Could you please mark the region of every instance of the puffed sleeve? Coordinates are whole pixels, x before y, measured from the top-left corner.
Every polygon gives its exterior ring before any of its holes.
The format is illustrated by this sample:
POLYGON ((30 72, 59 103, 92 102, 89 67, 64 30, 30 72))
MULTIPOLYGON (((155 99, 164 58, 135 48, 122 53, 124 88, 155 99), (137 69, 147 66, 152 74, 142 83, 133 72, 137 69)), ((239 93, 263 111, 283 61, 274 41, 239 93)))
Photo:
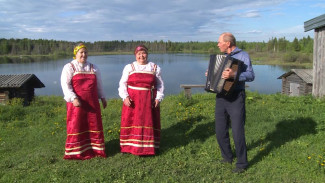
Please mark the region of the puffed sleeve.
POLYGON ((156 82, 157 94, 156 99, 160 100, 159 101, 163 100, 164 96, 164 83, 162 79, 161 73, 161 69, 157 64, 156 77, 156 82))
POLYGON ((129 73, 131 72, 132 68, 130 64, 129 64, 125 66, 122 73, 122 76, 119 83, 119 87, 118 89, 119 95, 123 100, 129 96, 128 92, 127 91, 127 84, 129 73))
POLYGON ((61 76, 61 85, 63 92, 65 101, 67 102, 71 102, 75 99, 73 98, 77 98, 77 97, 73 90, 71 83, 72 77, 74 72, 72 67, 70 63, 67 63, 63 68, 61 76))

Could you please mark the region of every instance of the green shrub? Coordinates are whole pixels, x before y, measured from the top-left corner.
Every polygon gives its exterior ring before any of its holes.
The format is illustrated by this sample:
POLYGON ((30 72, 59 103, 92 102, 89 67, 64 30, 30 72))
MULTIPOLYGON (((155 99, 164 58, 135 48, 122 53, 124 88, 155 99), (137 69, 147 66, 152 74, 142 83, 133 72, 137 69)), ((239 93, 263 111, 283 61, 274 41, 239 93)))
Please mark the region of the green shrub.
POLYGON ((283 57, 284 62, 296 62, 299 57, 298 53, 294 52, 287 52, 289 53, 285 53, 283 57))

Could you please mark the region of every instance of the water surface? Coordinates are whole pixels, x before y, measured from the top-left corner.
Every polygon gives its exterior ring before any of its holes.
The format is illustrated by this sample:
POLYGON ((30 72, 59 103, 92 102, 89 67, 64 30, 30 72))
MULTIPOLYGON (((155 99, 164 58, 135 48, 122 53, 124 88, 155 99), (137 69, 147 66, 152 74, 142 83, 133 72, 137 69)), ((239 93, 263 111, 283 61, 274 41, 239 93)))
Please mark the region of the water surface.
MULTIPOLYGON (((149 54, 149 60, 159 65, 162 70, 162 75, 165 85, 165 95, 177 94, 181 92, 180 84, 205 84, 206 78, 204 74, 208 66, 209 59, 209 55, 203 54, 149 54)), ((45 88, 35 89, 35 95, 54 95, 63 96, 60 84, 60 77, 63 66, 71 61, 71 59, 52 60, 51 61, 19 64, 0 64, 0 74, 34 74, 43 82, 46 87, 45 88)), ((103 85, 107 98, 118 98, 118 85, 123 69, 125 65, 134 61, 135 59, 133 55, 103 55, 99 56, 89 56, 87 61, 94 63, 100 68, 102 75, 103 85)), ((247 90, 255 91, 266 94, 281 92, 281 80, 277 78, 291 69, 291 67, 287 67, 264 65, 254 65, 253 67, 256 76, 255 81, 246 83, 247 87, 247 90)), ((204 90, 199 88, 200 89, 193 89, 193 93, 201 92, 205 92, 204 90)))

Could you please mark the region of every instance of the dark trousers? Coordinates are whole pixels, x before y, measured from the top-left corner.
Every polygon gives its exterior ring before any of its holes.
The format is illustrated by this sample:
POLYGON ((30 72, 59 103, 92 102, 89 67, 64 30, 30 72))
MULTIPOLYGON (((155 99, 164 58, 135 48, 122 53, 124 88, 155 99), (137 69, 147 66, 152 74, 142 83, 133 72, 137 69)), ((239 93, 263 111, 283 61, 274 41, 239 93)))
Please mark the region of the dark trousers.
POLYGON ((248 164, 247 159, 247 150, 245 138, 245 131, 244 127, 245 123, 245 91, 243 90, 241 91, 235 92, 231 95, 227 96, 217 95, 216 99, 215 116, 215 128, 217 140, 220 148, 222 157, 227 161, 232 162, 233 156, 230 144, 229 129, 230 125, 229 122, 231 122, 232 133, 235 146, 237 160, 236 167, 241 168, 247 168, 248 164))

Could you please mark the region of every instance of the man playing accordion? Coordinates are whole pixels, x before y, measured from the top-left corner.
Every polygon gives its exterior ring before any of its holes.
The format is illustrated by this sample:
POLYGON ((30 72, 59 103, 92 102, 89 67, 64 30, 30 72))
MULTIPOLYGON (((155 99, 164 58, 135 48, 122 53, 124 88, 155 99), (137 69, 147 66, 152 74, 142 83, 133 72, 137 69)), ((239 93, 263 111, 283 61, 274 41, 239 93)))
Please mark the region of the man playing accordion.
POLYGON ((229 131, 229 121, 230 119, 235 147, 237 160, 236 167, 233 171, 235 173, 243 173, 248 166, 247 155, 247 150, 246 146, 244 124, 245 126, 245 82, 250 82, 254 80, 255 76, 249 55, 247 53, 236 47, 236 40, 232 33, 222 33, 218 40, 218 46, 221 52, 225 53, 226 55, 239 60, 243 62, 239 72, 235 71, 230 68, 226 68, 222 73, 222 78, 226 80, 231 79, 238 77, 238 81, 234 87, 231 93, 226 94, 222 93, 218 93, 216 96, 215 117, 215 128, 217 140, 221 151, 222 158, 221 163, 232 163, 234 157, 233 156, 230 144, 229 131), (239 76, 236 76, 238 72, 239 76))

